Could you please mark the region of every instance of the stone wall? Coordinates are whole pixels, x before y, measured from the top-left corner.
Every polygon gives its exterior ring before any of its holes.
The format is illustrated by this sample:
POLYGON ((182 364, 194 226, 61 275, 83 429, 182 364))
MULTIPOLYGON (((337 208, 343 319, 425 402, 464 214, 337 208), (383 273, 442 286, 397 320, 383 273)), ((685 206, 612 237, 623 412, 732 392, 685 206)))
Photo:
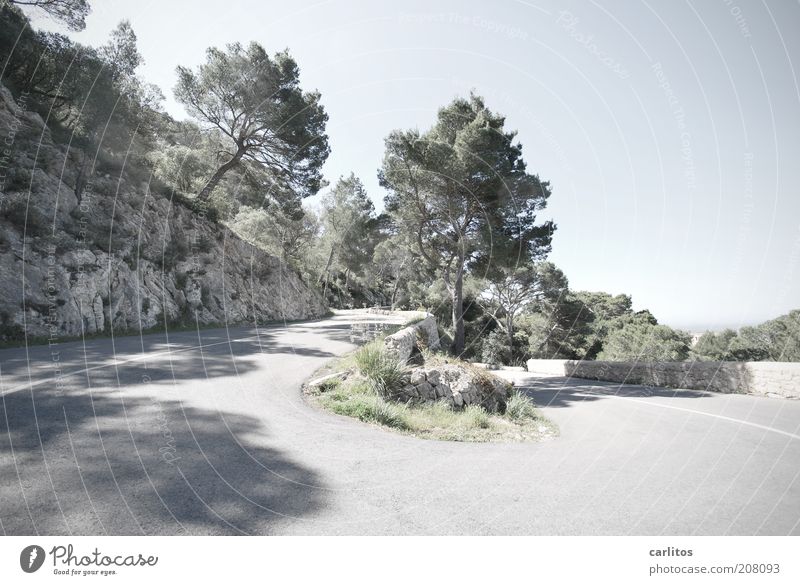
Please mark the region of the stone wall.
POLYGON ((472 367, 459 364, 441 364, 415 368, 411 371, 408 383, 401 388, 392 398, 404 402, 421 403, 443 401, 453 408, 460 408, 472 405, 478 405, 490 412, 505 412, 507 400, 512 389, 510 383, 488 372, 484 372, 472 367))
POLYGON ((691 389, 729 393, 742 393, 793 398, 800 398, 800 363, 774 362, 666 362, 660 363, 556 360, 529 360, 527 364, 529 372, 545 375, 562 376, 635 384, 691 389))
POLYGON ((422 319, 417 322, 410 324, 399 331, 386 337, 384 342, 387 349, 396 355, 397 359, 407 362, 415 352, 419 350, 419 338, 430 349, 438 349, 439 343, 438 330, 434 316, 424 312, 416 311, 397 311, 389 314, 403 314, 408 313, 409 320, 422 319))

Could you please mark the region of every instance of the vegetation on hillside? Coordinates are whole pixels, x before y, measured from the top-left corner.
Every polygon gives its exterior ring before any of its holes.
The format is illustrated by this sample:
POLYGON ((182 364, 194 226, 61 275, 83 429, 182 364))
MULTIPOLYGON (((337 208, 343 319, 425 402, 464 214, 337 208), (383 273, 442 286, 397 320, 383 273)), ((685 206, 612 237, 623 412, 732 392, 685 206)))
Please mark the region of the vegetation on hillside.
MULTIPOLYGON (((178 66, 175 93, 195 121, 176 121, 163 111, 161 91, 136 75, 142 60, 130 22, 122 21, 102 48, 85 47, 60 34, 35 31, 15 2, 0 5, 0 53, 7 56, 1 81, 19 101, 42 116, 56 141, 69 146, 68 159, 58 171, 80 200, 86 185, 96 177, 123 175, 149 185, 149 190, 229 227, 240 236, 292 266, 309 285, 320 288, 331 307, 386 306, 401 309, 423 308, 435 314, 454 355, 489 363, 518 365, 531 358, 639 360, 800 360, 800 311, 736 332, 705 333, 693 347, 689 334, 659 323, 649 311, 633 311, 631 296, 571 290, 566 274, 547 260, 556 226, 542 216, 553 189, 528 166, 515 132, 507 128, 504 116, 490 109, 478 94, 456 99, 439 110, 433 125, 425 130, 388 130, 379 179, 386 192, 384 213, 378 214, 361 180, 352 173, 327 186, 320 172, 330 150, 320 93, 301 88, 299 66, 286 50, 270 56, 257 42, 208 49, 205 62, 195 70, 178 66), (304 198, 322 192, 317 210, 303 205, 304 198)), ((90 7, 86 0, 60 0, 34 4, 75 31, 83 28, 90 7)), ((48 221, 33 210, 4 204, 0 217, 35 237, 48 231, 48 221)), ((3 181, 3 190, 22 192, 38 180, 32 168, 12 168, 3 181)))

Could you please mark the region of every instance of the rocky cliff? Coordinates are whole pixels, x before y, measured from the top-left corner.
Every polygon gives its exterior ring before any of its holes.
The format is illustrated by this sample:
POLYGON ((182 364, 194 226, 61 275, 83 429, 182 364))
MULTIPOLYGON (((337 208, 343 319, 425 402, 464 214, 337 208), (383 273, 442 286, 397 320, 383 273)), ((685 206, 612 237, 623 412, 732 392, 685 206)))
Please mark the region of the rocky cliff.
POLYGON ((327 311, 320 294, 274 257, 246 243, 223 226, 172 200, 168 192, 157 188, 146 170, 119 162, 115 164, 57 142, 38 114, 26 111, 24 93, 16 102, 7 88, 0 86, 0 326, 0 340, 10 341, 33 337, 54 338, 102 332, 141 330, 179 324, 250 323, 319 317, 327 311), (79 169, 94 168, 90 174, 79 169))

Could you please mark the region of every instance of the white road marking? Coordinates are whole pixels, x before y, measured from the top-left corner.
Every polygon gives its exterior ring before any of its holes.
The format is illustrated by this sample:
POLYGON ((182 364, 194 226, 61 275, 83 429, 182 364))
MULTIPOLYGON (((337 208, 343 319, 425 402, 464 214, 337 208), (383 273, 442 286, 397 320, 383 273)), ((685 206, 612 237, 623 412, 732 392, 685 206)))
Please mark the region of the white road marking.
POLYGON ((665 404, 656 402, 598 392, 587 391, 587 393, 599 396, 638 403, 646 405, 680 411, 715 418, 729 422, 745 425, 786 436, 795 440, 800 440, 800 435, 795 434, 768 426, 740 419, 693 409, 665 404))

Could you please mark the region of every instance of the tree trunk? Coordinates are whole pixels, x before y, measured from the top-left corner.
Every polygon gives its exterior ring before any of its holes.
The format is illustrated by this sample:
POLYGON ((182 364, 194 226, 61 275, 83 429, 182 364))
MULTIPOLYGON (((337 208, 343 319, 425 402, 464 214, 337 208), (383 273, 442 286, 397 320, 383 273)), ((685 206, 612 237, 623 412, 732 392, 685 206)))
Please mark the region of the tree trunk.
POLYGON ((458 268, 457 276, 452 289, 452 317, 454 333, 451 348, 452 352, 455 356, 459 356, 463 353, 465 344, 465 336, 463 316, 463 271, 458 268))
POLYGON ((506 329, 507 339, 509 350, 509 365, 513 365, 514 355, 514 330, 513 317, 509 314, 507 314, 506 319, 506 329))
POLYGON ((226 172, 239 165, 241 159, 244 154, 244 149, 239 149, 235 155, 228 161, 219 167, 217 170, 198 194, 197 199, 203 202, 207 201, 215 188, 226 172))
POLYGON ((334 256, 335 246, 332 245, 331 248, 326 265, 319 277, 317 284, 323 284, 323 298, 326 298, 328 284, 329 278, 329 272, 334 256))
POLYGON ((394 310, 395 308, 396 297, 399 286, 399 277, 394 280, 396 281, 395 282, 392 291, 390 302, 391 309, 394 310))

